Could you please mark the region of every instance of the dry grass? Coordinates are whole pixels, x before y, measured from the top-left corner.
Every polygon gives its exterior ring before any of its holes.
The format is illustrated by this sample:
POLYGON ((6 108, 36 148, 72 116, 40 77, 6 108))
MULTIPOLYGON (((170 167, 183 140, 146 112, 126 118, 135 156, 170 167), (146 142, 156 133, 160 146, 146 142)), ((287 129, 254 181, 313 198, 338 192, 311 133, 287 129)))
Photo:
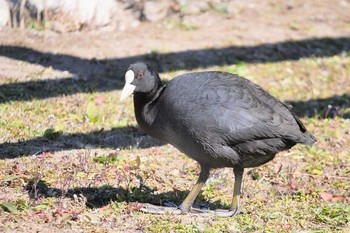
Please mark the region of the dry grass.
MULTIPOLYGON (((134 119, 131 98, 123 103, 119 102, 120 90, 107 92, 77 93, 70 95, 26 101, 4 101, 0 105, 0 154, 0 230, 8 232, 35 231, 48 232, 54 230, 65 232, 106 232, 110 231, 129 232, 280 232, 348 232, 350 228, 350 186, 350 123, 349 119, 350 107, 350 55, 322 58, 310 58, 293 61, 259 64, 243 64, 207 68, 210 70, 222 70, 240 74, 256 82, 281 99, 292 103, 308 129, 316 135, 318 142, 310 148, 298 146, 289 151, 280 153, 273 162, 245 172, 242 199, 242 214, 232 218, 225 218, 194 216, 156 216, 139 212, 140 202, 159 204, 169 201, 179 204, 196 180, 198 169, 196 163, 183 155, 170 145, 164 145, 143 134, 137 127, 134 119), (339 107, 336 118, 323 118, 324 110, 330 104, 339 107)), ((233 174, 230 169, 215 170, 196 203, 208 203, 211 208, 228 207, 231 199, 233 174)), ((188 70, 162 74, 163 79, 169 79, 188 70)), ((43 74, 31 75, 32 80, 40 79, 43 74)), ((74 84, 70 88, 84 88, 81 83, 74 84)), ((10 76, 2 84, 14 82, 10 76)))

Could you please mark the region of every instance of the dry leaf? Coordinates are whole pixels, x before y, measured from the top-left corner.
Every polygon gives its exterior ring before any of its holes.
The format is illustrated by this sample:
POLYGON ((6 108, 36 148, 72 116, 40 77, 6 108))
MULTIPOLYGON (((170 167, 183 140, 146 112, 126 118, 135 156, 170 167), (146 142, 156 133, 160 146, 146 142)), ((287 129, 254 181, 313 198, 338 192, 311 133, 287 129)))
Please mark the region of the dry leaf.
POLYGON ((331 193, 325 192, 321 192, 320 197, 321 195, 321 197, 324 201, 328 201, 332 200, 333 196, 331 193))

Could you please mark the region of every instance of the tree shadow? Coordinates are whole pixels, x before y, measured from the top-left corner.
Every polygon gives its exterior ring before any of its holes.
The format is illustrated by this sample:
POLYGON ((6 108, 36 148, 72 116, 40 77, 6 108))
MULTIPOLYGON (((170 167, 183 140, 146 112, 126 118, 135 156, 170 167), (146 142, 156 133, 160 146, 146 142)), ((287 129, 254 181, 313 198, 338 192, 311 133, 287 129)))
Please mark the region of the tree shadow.
POLYGON ((350 119, 350 112, 343 111, 346 109, 350 109, 350 94, 343 94, 341 95, 336 95, 328 98, 318 99, 313 99, 305 101, 285 101, 289 104, 293 106, 293 111, 300 117, 309 117, 311 118, 317 116, 321 118, 332 118, 338 116, 346 119, 350 119))
POLYGON ((43 80, 22 82, 12 83, 0 85, 0 104, 5 103, 11 101, 30 101, 34 99, 42 99, 59 96, 72 95, 76 93, 85 93, 109 91, 116 89, 121 88, 123 84, 119 82, 112 80, 105 81, 104 79, 88 80, 78 79, 74 77, 68 78, 62 78, 51 80, 43 80))
MULTIPOLYGON (((81 133, 63 134, 60 132, 39 137, 33 139, 15 142, 9 142, 0 144, 0 159, 11 158, 22 156, 37 154, 47 151, 57 151, 77 149, 98 148, 112 148, 112 149, 129 147, 146 148, 164 145, 165 143, 143 133, 139 128, 128 126, 130 127, 116 128, 109 130, 94 131, 89 133, 81 133)), ((308 117, 331 118, 337 116, 347 119, 350 119, 350 112, 343 111, 350 108, 350 94, 344 94, 322 99, 313 99, 305 101, 286 101, 293 106, 293 110, 299 117, 308 117)))
POLYGON ((218 65, 225 65, 236 64, 241 62, 252 63, 256 63, 275 62, 287 60, 297 60, 301 58, 314 57, 328 57, 350 51, 350 37, 341 37, 339 38, 316 38, 297 41, 289 41, 274 43, 270 43, 252 46, 233 46, 221 48, 200 49, 169 53, 150 53, 127 57, 97 60, 98 59, 85 59, 68 55, 37 51, 33 49, 24 47, 16 46, 0 45, 0 56, 4 56, 10 58, 44 66, 63 71, 67 71, 74 77, 66 78, 52 79, 14 83, 0 85, 0 103, 11 101, 39 99, 71 94, 78 93, 101 91, 109 91, 120 89, 123 84, 123 75, 130 64, 139 60, 143 60, 153 65, 160 72, 180 70, 190 70, 198 68, 203 68, 218 65))
MULTIPOLYGON (((86 208, 101 208, 113 202, 125 202, 130 203, 134 202, 143 203, 147 203, 162 206, 168 202, 178 205, 180 205, 190 191, 185 191, 177 190, 155 194, 154 190, 144 185, 141 187, 133 187, 130 191, 122 187, 117 187, 117 188, 107 185, 99 187, 81 187, 65 190, 48 186, 46 182, 40 179, 35 185, 34 181, 30 181, 25 187, 31 199, 55 197, 66 197, 72 199, 77 196, 82 196, 86 197, 86 208)), ((196 200, 195 204, 202 206, 207 206, 212 209, 223 208, 229 209, 229 206, 224 205, 219 201, 211 202, 204 198, 203 194, 199 194, 196 200)))
POLYGON ((61 132, 57 132, 40 137, 28 140, 16 142, 12 142, 0 144, 0 159, 13 158, 21 156, 37 154, 48 151, 48 152, 57 151, 77 149, 109 148, 115 149, 118 148, 134 147, 139 148, 148 148, 150 147, 163 145, 166 143, 146 135, 137 128, 129 126, 130 127, 118 128, 114 128, 110 130, 95 131, 88 133, 82 133, 62 134, 61 132))
MULTIPOLYGON (((123 75, 129 64, 138 60, 144 60, 154 65, 161 72, 185 69, 205 68, 209 66, 229 64, 236 64, 240 62, 256 63, 273 62, 288 60, 295 60, 305 57, 327 57, 350 51, 350 38, 346 37, 332 38, 309 39, 298 41, 290 41, 252 46, 235 46, 220 48, 204 49, 162 54, 154 53, 128 57, 102 60, 87 59, 66 55, 41 52, 26 47, 0 45, 0 56, 3 56, 68 72, 79 77, 53 79, 4 84, 0 85, 0 103, 23 100, 42 99, 58 96, 99 91, 110 91, 121 88, 123 84, 123 75)), ((86 133, 63 134, 53 138, 39 137, 24 141, 12 142, 0 144, 0 159, 12 158, 24 155, 30 155, 44 151, 54 151, 89 148, 114 148, 134 146, 145 148, 163 144, 145 135, 135 127, 128 127, 124 128, 117 128, 107 131, 98 131, 86 133)), ((294 110, 300 117, 312 117, 316 115, 321 117, 329 105, 345 109, 350 107, 350 94, 343 94, 324 99, 316 99, 304 101, 286 101, 294 106, 294 110)), ((337 114, 344 118, 350 118, 349 113, 343 113, 337 114)))

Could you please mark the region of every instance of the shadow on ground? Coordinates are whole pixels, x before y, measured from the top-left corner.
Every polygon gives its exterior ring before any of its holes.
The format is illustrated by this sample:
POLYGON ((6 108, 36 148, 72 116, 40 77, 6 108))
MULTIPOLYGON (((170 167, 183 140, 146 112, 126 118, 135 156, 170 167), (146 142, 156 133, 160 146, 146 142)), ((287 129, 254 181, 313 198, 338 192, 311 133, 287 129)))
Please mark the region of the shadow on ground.
MULTIPOLYGON (((164 143, 145 134, 138 127, 127 127, 123 128, 114 128, 110 130, 95 131, 87 133, 82 133, 66 134, 58 133, 23 141, 4 143, 0 145, 0 159, 11 158, 22 156, 37 154, 47 151, 57 151, 77 149, 110 148, 114 149, 119 148, 135 147, 140 148, 148 148, 154 146, 159 146, 164 145, 164 143)), ((350 108, 350 94, 346 94, 323 99, 314 99, 306 101, 286 101, 293 106, 293 110, 301 117, 312 117, 317 116, 321 118, 331 118, 337 116, 348 119, 350 119, 350 112, 342 112, 342 110, 350 108)))
MULTIPOLYGON (((115 188, 107 185, 99 187, 82 187, 65 190, 49 187, 44 181, 40 180, 34 185, 34 181, 30 181, 26 187, 31 198, 34 199, 42 197, 44 198, 53 197, 61 197, 74 198, 74 196, 82 196, 86 197, 86 207, 91 208, 100 208, 111 203, 111 201, 116 202, 125 202, 129 203, 133 202, 144 203, 148 203, 156 205, 163 205, 168 202, 178 205, 180 205, 190 191, 185 191, 175 190, 158 194, 154 194, 155 191, 144 185, 141 187, 135 187, 130 190, 127 190, 121 187, 115 188)), ((209 206, 211 209, 224 208, 228 209, 229 207, 221 204, 219 200, 211 203, 202 196, 200 193, 196 199, 197 205, 209 206)))
MULTIPOLYGON (((105 60, 89 60, 66 55, 40 52, 29 48, 14 46, 0 45, 0 56, 3 56, 61 70, 66 70, 78 77, 4 84, 0 86, 0 103, 5 103, 9 101, 27 101, 84 92, 109 91, 122 88, 123 82, 123 75, 129 64, 138 60, 144 60, 154 65, 160 72, 184 69, 188 70, 216 65, 233 64, 241 62, 258 63, 288 60, 295 60, 305 57, 318 57, 331 56, 350 51, 350 38, 323 38, 319 39, 310 39, 299 41, 291 41, 253 46, 230 47, 215 49, 205 49, 163 54, 145 54, 138 56, 105 60)), ((53 138, 39 137, 30 140, 0 144, 0 159, 11 158, 38 153, 42 151, 53 151, 90 148, 114 148, 136 146, 144 148, 161 145, 161 143, 155 141, 148 136, 143 135, 137 128, 129 127, 127 128, 118 128, 107 131, 58 135, 53 138), (139 142, 146 138, 144 145, 139 142)), ((338 109, 336 113, 342 118, 350 118, 350 114, 340 111, 350 107, 350 94, 343 94, 324 99, 315 99, 304 101, 287 101, 292 105, 295 112, 302 117, 311 117, 316 116, 333 117, 324 113, 330 105, 338 109)))
POLYGON ((103 130, 99 131, 95 131, 88 133, 80 133, 68 134, 56 133, 41 137, 38 137, 30 140, 0 144, 0 159, 11 158, 22 156, 37 154, 40 154, 47 151, 51 152, 56 151, 78 149, 110 148, 112 149, 132 147, 141 148, 148 148, 150 147, 164 145, 164 143, 149 136, 144 134, 137 127, 126 127, 122 128, 114 128, 107 131, 103 130))
POLYGON ((300 117, 312 117, 317 116, 321 118, 332 118, 338 116, 346 119, 350 119, 350 112, 344 112, 344 110, 350 108, 350 93, 348 94, 336 95, 328 98, 318 99, 313 99, 305 101, 285 101, 289 104, 293 106, 293 111, 300 117))
POLYGON ((250 63, 256 63, 275 62, 287 60, 297 60, 301 58, 312 57, 326 57, 349 52, 350 50, 350 38, 346 37, 339 38, 327 38, 311 39, 264 44, 253 46, 233 46, 222 48, 203 49, 169 53, 151 53, 128 57, 101 60, 91 59, 85 59, 68 55, 41 52, 33 49, 19 46, 0 45, 0 55, 5 57, 40 65, 63 71, 67 71, 74 77, 68 78, 52 79, 14 83, 0 85, 0 103, 11 101, 39 99, 71 94, 78 93, 101 91, 110 91, 121 88, 123 84, 123 76, 128 66, 132 63, 139 60, 143 60, 151 64, 157 68, 159 72, 182 70, 189 70, 208 67, 216 65, 225 65, 236 64, 241 62, 250 63))

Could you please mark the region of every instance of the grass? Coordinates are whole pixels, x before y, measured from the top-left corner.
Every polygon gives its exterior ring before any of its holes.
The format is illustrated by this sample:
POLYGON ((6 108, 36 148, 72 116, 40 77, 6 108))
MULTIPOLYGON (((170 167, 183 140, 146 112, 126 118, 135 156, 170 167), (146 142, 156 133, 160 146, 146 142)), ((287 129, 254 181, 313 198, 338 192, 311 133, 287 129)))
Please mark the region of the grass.
MULTIPOLYGON (((161 204, 168 200, 179 204, 196 180, 199 169, 196 163, 169 145, 163 145, 140 132, 134 117, 131 97, 125 102, 119 103, 120 90, 106 92, 78 93, 42 99, 30 99, 5 101, 0 104, 0 154, 0 231, 16 232, 40 226, 55 230, 93 232, 124 231, 169 232, 348 232, 350 228, 350 192, 349 188, 350 176, 350 123, 349 119, 350 105, 350 55, 322 58, 311 58, 274 63, 254 64, 240 64, 211 67, 207 70, 220 70, 239 74, 257 83, 282 100, 292 103, 296 112, 300 115, 307 128, 316 135, 318 141, 313 147, 297 146, 290 150, 279 154, 272 162, 245 172, 242 199, 242 214, 232 218, 191 216, 151 215, 139 212, 140 202, 161 204), (324 110, 329 105, 339 106, 335 118, 324 118, 324 110)), ((231 169, 215 170, 196 203, 208 203, 212 208, 229 206, 232 194, 233 176, 231 169)), ((160 74, 165 81, 188 70, 160 74)), ((40 80, 42 73, 30 74, 31 81, 40 80)), ((71 88, 79 90, 81 83, 73 83, 71 88)), ((8 76, 3 84, 15 81, 8 76)))

